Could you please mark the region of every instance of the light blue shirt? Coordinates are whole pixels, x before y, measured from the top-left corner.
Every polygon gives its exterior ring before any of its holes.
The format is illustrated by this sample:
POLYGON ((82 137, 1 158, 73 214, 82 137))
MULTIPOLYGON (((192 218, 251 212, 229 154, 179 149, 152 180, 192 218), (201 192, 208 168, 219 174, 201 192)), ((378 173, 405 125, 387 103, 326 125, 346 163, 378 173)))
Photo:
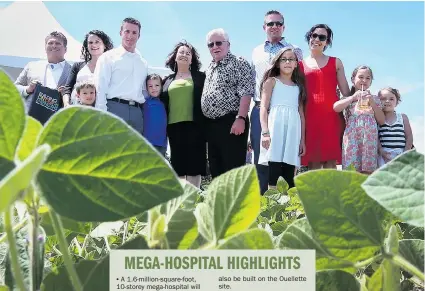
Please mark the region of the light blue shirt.
POLYGON ((298 47, 287 42, 283 37, 279 43, 273 44, 268 41, 266 41, 255 48, 252 53, 252 61, 253 71, 255 76, 256 88, 255 92, 254 101, 260 101, 260 85, 263 77, 270 64, 271 61, 279 51, 283 48, 288 46, 292 46, 299 61, 301 61, 303 58, 302 50, 298 47))

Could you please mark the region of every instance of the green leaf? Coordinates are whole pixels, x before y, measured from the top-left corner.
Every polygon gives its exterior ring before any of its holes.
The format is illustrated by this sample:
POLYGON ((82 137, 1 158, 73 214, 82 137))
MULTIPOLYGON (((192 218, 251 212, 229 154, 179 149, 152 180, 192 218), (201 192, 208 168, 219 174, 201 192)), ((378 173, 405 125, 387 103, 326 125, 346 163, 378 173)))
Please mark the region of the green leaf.
POLYGON ((360 291, 360 284, 353 275, 343 271, 339 270, 331 270, 327 271, 322 271, 316 272, 316 291, 360 291))
POLYGON ((19 141, 24 131, 25 125, 25 114, 24 103, 15 86, 8 76, 0 69, 0 179, 1 179, 14 168, 14 160, 19 141))
MULTIPOLYGON (((69 280, 69 276, 64 265, 58 268, 58 273, 56 274, 52 272, 47 275, 44 279, 41 288, 42 291, 74 291, 72 284, 69 280)), ((98 265, 98 261, 94 260, 84 260, 74 265, 78 276, 81 282, 84 282, 88 278, 91 271, 98 265)))
POLYGON ((38 137, 43 128, 43 127, 40 122, 30 116, 26 116, 26 124, 24 132, 21 140, 18 147, 17 153, 18 159, 22 161, 27 158, 36 147, 38 137))
POLYGON ((195 204, 199 196, 200 190, 189 183, 183 182, 184 186, 185 194, 168 202, 162 206, 161 212, 166 215, 166 219, 167 229, 166 236, 168 243, 169 249, 188 249, 195 241, 198 235, 198 229, 195 216, 193 212, 195 208, 195 204))
MULTIPOLYGON (((83 291, 106 290, 109 290, 109 280, 110 282, 109 276, 110 274, 109 269, 110 269, 109 265, 110 261, 108 254, 107 256, 100 260, 98 264, 90 273, 87 280, 85 280, 84 284, 83 291)), ((118 249, 132 250, 149 249, 145 240, 141 235, 135 238, 118 247, 118 249)))
POLYGON ((424 272, 424 240, 414 239, 408 239, 406 240, 400 240, 399 243, 399 252, 402 257, 408 261, 413 265, 423 272, 424 272))
POLYGON ((366 179, 365 175, 350 171, 326 170, 317 170, 304 173, 295 178, 295 183, 308 220, 318 240, 336 257, 354 263, 370 258, 379 250, 384 241, 387 229, 383 227, 383 221, 390 214, 365 193, 360 185, 366 179))
MULTIPOLYGON (((93 227, 93 223, 87 222, 81 222, 75 221, 65 217, 60 217, 63 225, 64 229, 77 233, 81 234, 86 235, 90 233, 93 227)), ((45 213, 40 214, 41 220, 41 225, 45 230, 47 235, 49 236, 56 235, 54 231, 50 216, 48 212, 43 212, 45 213)))
POLYGON ((263 197, 266 197, 275 201, 279 201, 281 198, 283 194, 281 193, 276 189, 269 189, 264 193, 263 197))
POLYGON ((208 188, 205 200, 209 213, 213 213, 213 242, 215 243, 222 238, 226 238, 243 231, 249 228, 256 219, 260 211, 260 199, 261 195, 257 176, 254 166, 250 165, 231 170, 220 176, 214 179, 208 188))
POLYGON ((238 233, 219 242, 218 249, 274 249, 274 245, 270 235, 269 235, 267 231, 260 229, 252 229, 238 233))
MULTIPOLYGON (((74 266, 80 279, 84 286, 83 291, 105 290, 109 290, 109 254, 100 260, 83 260, 74 266)), ((67 272, 65 266, 61 266, 58 270, 58 274, 52 273, 48 274, 43 281, 41 291, 74 291, 67 272)), ((148 249, 147 245, 143 237, 139 237, 127 242, 117 249, 148 249)))
POLYGON ((368 195, 374 199, 390 212, 401 219, 405 222, 418 227, 423 227, 424 223, 424 154, 417 153, 414 149, 399 156, 369 176, 362 186, 366 191, 368 195))
POLYGON ((213 221, 214 223, 213 216, 213 211, 204 201, 203 203, 199 203, 196 207, 194 214, 196 218, 198 227, 198 230, 202 237, 206 239, 209 243, 214 241, 214 230, 213 221))
POLYGON ((282 194, 287 192, 289 188, 289 186, 287 182, 283 177, 279 177, 277 183, 276 187, 279 192, 282 193, 282 194))
POLYGON ((35 150, 26 160, 17 166, 4 178, 0 182, 0 213, 4 211, 19 198, 19 196, 25 193, 26 189, 30 186, 32 181, 34 177, 36 177, 41 167, 45 161, 50 151, 50 147, 47 145, 42 145, 35 150))
POLYGON ((69 107, 58 112, 47 122, 38 143, 48 143, 52 148, 52 152, 38 177, 38 183, 44 196, 52 208, 60 215, 78 221, 102 222, 123 220, 142 213, 158 205, 183 194, 183 190, 175 173, 167 162, 152 147, 143 137, 120 119, 109 113, 97 110, 90 107, 69 107))
POLYGON ((153 225, 151 236, 152 241, 160 241, 164 238, 166 229, 166 216, 162 214, 156 219, 153 225))
POLYGON ((277 236, 284 232, 287 228, 288 227, 288 223, 283 221, 280 221, 276 222, 271 225, 271 229, 272 229, 275 236, 277 236))
POLYGON ((9 291, 10 289, 6 286, 0 286, 0 291, 9 291))
POLYGON ((328 249, 319 242, 314 234, 312 229, 306 218, 302 218, 293 222, 283 233, 278 243, 279 249, 314 249, 316 252, 316 270, 333 269, 340 269, 352 273, 356 271, 353 263, 346 261, 340 260, 333 255, 328 249))

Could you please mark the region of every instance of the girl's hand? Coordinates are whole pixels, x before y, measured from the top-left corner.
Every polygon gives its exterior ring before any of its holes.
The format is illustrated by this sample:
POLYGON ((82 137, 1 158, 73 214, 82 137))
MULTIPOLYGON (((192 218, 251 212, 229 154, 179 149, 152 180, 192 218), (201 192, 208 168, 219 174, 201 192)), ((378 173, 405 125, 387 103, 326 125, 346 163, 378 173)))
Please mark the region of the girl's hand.
POLYGON ((263 147, 268 150, 270 146, 271 140, 270 135, 264 135, 266 136, 262 136, 261 141, 263 147))
POLYGON ((304 156, 306 152, 306 146, 304 141, 303 139, 300 143, 299 148, 299 156, 304 156))
POLYGON ((358 101, 360 98, 362 93, 360 92, 362 91, 357 91, 351 96, 352 102, 358 101))

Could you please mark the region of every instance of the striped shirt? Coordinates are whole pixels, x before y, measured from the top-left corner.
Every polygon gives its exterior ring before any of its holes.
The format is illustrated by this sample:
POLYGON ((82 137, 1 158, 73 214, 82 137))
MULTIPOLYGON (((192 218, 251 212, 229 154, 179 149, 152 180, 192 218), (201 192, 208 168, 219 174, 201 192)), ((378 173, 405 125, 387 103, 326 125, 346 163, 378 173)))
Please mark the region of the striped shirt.
POLYGON ((255 48, 252 53, 252 61, 253 71, 255 76, 256 88, 255 94, 254 101, 260 101, 260 85, 265 72, 268 68, 271 61, 280 50, 285 47, 290 46, 294 48, 298 61, 301 61, 303 58, 302 50, 298 47, 287 42, 283 37, 279 43, 273 44, 268 41, 266 41, 255 48))
POLYGON ((379 137, 380 142, 383 148, 392 149, 404 149, 406 145, 406 140, 404 128, 404 124, 402 114, 398 113, 396 115, 396 121, 390 125, 386 121, 384 125, 380 126, 378 131, 379 137))

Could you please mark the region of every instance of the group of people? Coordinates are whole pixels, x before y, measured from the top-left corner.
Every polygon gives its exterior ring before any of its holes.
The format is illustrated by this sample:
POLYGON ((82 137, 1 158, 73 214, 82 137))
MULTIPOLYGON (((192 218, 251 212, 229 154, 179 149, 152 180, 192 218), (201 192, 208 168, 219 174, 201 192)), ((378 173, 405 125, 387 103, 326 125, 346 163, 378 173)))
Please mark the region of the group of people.
POLYGON ((171 154, 170 163, 178 176, 199 187, 208 165, 212 179, 247 162, 248 138, 252 150, 262 193, 275 186, 280 175, 293 187, 296 171, 303 165, 309 169, 334 168, 341 163, 344 170, 352 165, 357 171, 368 174, 413 146, 412 132, 407 116, 394 110, 401 100, 399 91, 391 87, 383 88, 375 95, 369 90, 373 77, 371 68, 362 65, 354 69, 351 79, 351 90, 345 76, 344 65, 339 58, 325 55, 325 50, 332 45, 333 31, 325 24, 314 25, 304 36, 310 51, 305 59, 300 48, 287 42, 283 36, 285 28, 284 17, 280 12, 272 10, 265 13, 263 27, 267 38, 253 49, 251 61, 235 55, 230 51, 231 43, 227 32, 220 28, 207 32, 206 43, 212 58, 205 71, 201 72, 201 64, 197 50, 187 41, 178 42, 168 56, 164 64, 173 72, 163 79, 157 74, 148 74, 148 64, 136 47, 140 37, 141 23, 132 17, 124 19, 120 28, 121 44, 115 48, 110 38, 103 31, 91 30, 85 37, 81 53, 84 60, 70 65, 65 59, 67 40, 61 32, 54 32, 45 38, 47 61, 29 62, 15 82, 28 107, 41 105, 33 100, 36 87, 41 86, 56 90, 61 97, 61 107, 76 106, 92 106, 109 112, 121 118, 165 156, 168 142, 171 154), (254 104, 249 116, 251 100, 254 104))

